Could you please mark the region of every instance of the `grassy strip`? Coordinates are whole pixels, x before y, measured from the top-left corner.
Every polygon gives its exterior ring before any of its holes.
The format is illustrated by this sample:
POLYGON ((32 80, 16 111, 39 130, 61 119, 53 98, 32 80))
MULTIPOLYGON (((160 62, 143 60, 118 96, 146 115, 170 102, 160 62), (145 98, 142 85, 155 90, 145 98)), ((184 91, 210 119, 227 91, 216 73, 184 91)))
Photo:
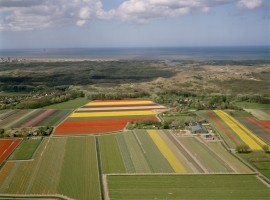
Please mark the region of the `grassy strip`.
POLYGON ((133 176, 123 176, 107 176, 110 199, 112 200, 129 199, 186 199, 204 199, 209 200, 214 199, 228 199, 232 200, 245 199, 261 199, 259 200, 269 199, 270 189, 261 182, 253 175, 170 175, 155 175, 151 176, 147 175, 133 176))

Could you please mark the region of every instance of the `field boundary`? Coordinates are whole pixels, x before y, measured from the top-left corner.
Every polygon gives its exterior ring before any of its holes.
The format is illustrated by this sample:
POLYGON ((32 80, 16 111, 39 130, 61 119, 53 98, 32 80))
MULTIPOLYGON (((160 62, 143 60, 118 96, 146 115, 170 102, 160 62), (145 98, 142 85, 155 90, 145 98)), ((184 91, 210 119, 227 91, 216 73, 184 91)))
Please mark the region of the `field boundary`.
POLYGON ((197 159, 197 158, 192 155, 192 153, 190 153, 190 151, 181 143, 171 131, 169 131, 169 133, 174 139, 189 155, 197 164, 204 172, 205 173, 209 173, 207 169, 203 166, 202 165, 197 159))
POLYGON ((103 181, 104 195, 104 200, 110 200, 109 195, 109 193, 107 181, 107 174, 103 174, 102 177, 103 181))
MULTIPOLYGON (((9 161, 29 161, 33 160, 40 146, 43 141, 44 137, 41 137, 40 141, 29 158, 27 159, 9 159, 9 161)), ((22 144, 22 141, 18 146, 22 144)), ((25 139, 24 137, 23 142, 25 139)), ((12 155, 11 153, 10 156, 12 155)))
POLYGON ((12 194, 0 194, 0 200, 1 198, 5 198, 8 197, 6 198, 19 199, 24 199, 26 198, 35 199, 37 198, 42 200, 43 198, 46 199, 49 197, 50 198, 55 198, 63 200, 75 200, 71 198, 60 194, 44 195, 28 195, 20 194, 16 195, 12 194))

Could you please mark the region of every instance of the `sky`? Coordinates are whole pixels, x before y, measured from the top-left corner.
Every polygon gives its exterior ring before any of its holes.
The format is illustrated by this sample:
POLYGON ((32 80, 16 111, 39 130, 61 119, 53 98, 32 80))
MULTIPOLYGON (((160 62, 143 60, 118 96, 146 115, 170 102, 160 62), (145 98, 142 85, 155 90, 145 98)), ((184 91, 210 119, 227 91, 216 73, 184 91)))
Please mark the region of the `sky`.
POLYGON ((239 46, 262 45, 270 45, 270 0, 0 0, 0 49, 6 49, 29 48, 84 48, 107 47, 175 47, 198 46, 239 46))

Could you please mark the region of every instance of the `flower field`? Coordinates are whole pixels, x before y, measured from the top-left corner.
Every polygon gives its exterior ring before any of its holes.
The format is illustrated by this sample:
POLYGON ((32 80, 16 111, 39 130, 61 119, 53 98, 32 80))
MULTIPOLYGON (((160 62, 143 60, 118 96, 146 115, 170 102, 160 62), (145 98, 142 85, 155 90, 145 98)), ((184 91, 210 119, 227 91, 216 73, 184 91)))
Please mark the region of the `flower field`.
POLYGON ((245 127, 235 119, 226 113, 222 111, 218 110, 213 111, 233 130, 241 139, 244 143, 245 143, 253 150, 262 150, 261 146, 267 144, 245 127))
POLYGON ((5 140, 7 139, 1 140, 0 141, 0 166, 2 165, 5 160, 14 150, 20 143, 22 141, 21 137, 20 139, 11 139, 5 140))
POLYGON ((148 133, 159 149, 164 157, 166 158, 174 170, 175 172, 182 173, 186 172, 186 170, 173 153, 170 149, 165 143, 162 139, 157 133, 155 130, 148 130, 148 133))
POLYGON ((61 121, 71 113, 71 110, 58 110, 50 109, 46 110, 40 109, 36 109, 32 110, 23 110, 7 111, 5 116, 1 122, 0 121, 0 126, 4 128, 19 128, 28 127, 47 126, 54 126, 61 122, 61 121))
POLYGON ((270 145, 270 122, 264 121, 259 120, 253 117, 249 117, 243 118, 245 117, 240 117, 236 119, 250 130, 259 137, 270 145))
POLYGON ((119 131, 124 129, 128 122, 132 121, 149 120, 158 120, 155 116, 160 110, 166 110, 166 107, 155 104, 151 101, 147 100, 97 100, 93 101, 78 109, 73 113, 62 123, 57 127, 54 133, 55 135, 76 134, 97 134, 111 132, 119 131))
POLYGON ((270 121, 270 113, 267 112, 267 111, 256 109, 243 109, 246 111, 250 113, 255 117, 260 120, 263 120, 270 121))
POLYGON ((213 147, 214 151, 205 145, 196 138, 192 137, 175 138, 169 131, 141 130, 123 132, 110 135, 106 135, 98 136, 100 151, 102 170, 103 174, 128 173, 136 174, 137 173, 216 173, 251 173, 251 171, 235 158, 226 151, 222 151, 223 149, 222 145, 213 147), (213 152, 220 152, 219 156, 213 152))
POLYGON ((230 148, 235 148, 236 146, 236 145, 244 143, 238 135, 222 120, 214 111, 206 110, 204 111, 200 111, 199 110, 198 115, 206 119, 210 122, 212 127, 221 135, 223 139, 230 148))
POLYGON ((29 195, 33 194, 44 195, 51 195, 58 194, 67 196, 73 199, 101 199, 98 174, 97 158, 96 154, 95 137, 63 137, 59 138, 45 138, 43 143, 41 145, 34 160, 28 161, 18 161, 12 162, 8 161, 0 171, 0 194, 14 194, 29 195))

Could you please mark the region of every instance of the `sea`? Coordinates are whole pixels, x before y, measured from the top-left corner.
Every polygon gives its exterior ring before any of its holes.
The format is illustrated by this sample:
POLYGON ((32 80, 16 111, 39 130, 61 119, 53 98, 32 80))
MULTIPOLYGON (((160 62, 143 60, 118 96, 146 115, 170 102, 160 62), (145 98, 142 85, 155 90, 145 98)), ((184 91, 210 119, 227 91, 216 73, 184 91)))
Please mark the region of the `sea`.
POLYGON ((270 46, 224 46, 222 47, 160 47, 138 48, 59 48, 13 49, 0 49, 0 58, 21 59, 61 59, 68 60, 72 59, 87 60, 153 60, 270 60, 270 46))

